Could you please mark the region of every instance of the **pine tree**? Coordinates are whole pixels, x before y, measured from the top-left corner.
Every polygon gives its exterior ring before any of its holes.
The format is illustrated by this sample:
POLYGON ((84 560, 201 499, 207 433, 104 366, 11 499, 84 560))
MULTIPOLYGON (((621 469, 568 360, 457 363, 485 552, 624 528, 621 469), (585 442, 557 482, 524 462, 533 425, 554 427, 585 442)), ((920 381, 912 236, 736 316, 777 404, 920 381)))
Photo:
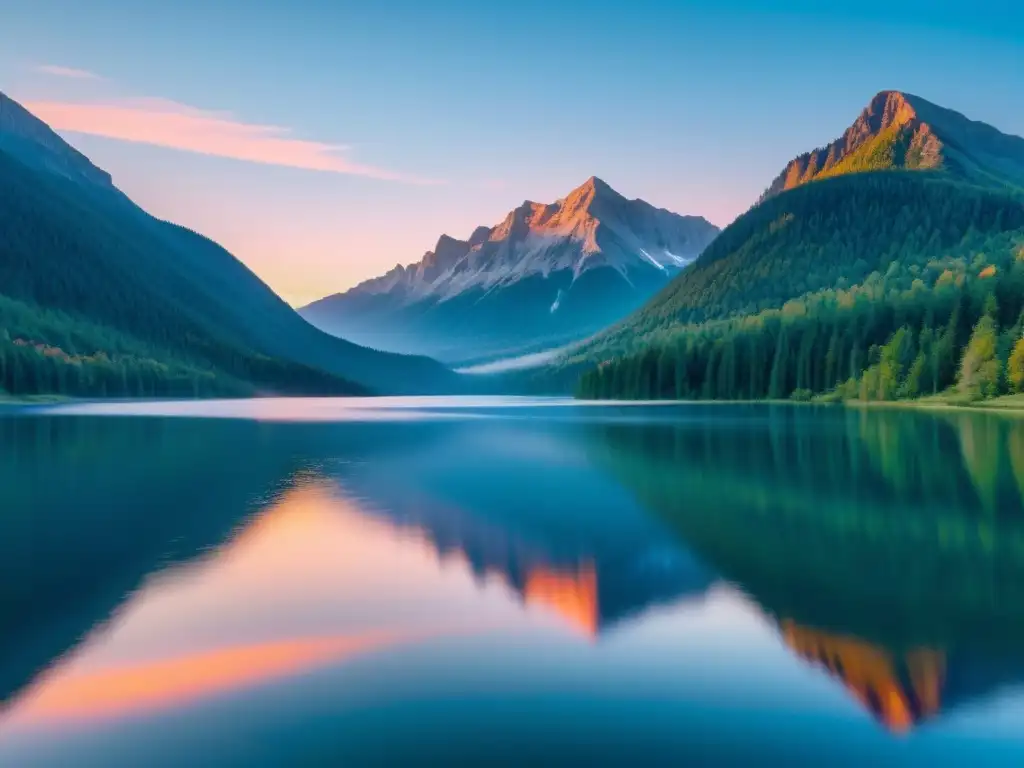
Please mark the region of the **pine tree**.
POLYGON ((776 346, 769 384, 769 399, 780 399, 787 398, 790 392, 788 385, 789 347, 789 334, 786 324, 781 327, 776 346))

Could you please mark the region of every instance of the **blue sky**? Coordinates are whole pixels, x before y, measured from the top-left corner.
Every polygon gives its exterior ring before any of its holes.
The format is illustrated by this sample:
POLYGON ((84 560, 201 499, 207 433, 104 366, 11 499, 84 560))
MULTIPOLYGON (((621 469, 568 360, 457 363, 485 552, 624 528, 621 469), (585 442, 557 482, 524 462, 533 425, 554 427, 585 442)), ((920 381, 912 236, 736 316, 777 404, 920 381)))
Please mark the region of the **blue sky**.
POLYGON ((878 89, 904 89, 1018 135, 1024 132, 1024 7, 1008 0, 904 2, 654 2, 376 2, 179 0, 165 3, 116 0, 5 0, 0 15, 0 89, 50 115, 66 137, 114 176, 117 184, 151 212, 192 227, 222 242, 292 303, 303 303, 420 256, 442 232, 465 237, 478 224, 492 224, 525 199, 552 201, 595 173, 623 193, 681 213, 701 214, 722 226, 748 207, 789 158, 838 136, 878 89), (143 133, 157 143, 185 145, 174 148, 138 142, 143 133))

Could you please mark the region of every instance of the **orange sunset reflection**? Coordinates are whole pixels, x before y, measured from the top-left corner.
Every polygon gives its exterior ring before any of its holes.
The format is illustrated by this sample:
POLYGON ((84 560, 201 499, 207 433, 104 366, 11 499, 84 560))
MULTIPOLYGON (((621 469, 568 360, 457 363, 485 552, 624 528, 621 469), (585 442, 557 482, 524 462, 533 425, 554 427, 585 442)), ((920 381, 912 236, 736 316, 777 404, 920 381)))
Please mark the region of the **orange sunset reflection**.
POLYGON ((799 656, 824 668, 840 680, 851 694, 885 726, 895 732, 905 732, 922 720, 937 714, 941 708, 941 693, 946 667, 945 654, 941 651, 925 648, 916 648, 898 656, 883 648, 863 640, 806 627, 787 619, 781 622, 783 639, 799 656))
POLYGON ((468 600, 479 594, 467 573, 440 572, 429 545, 400 535, 382 521, 365 516, 353 502, 337 495, 333 486, 305 477, 212 557, 159 574, 123 605, 116 620, 38 678, 33 686, 10 704, 0 724, 4 728, 30 728, 37 725, 113 720, 183 707, 214 697, 251 689, 256 696, 261 686, 397 648, 443 638, 467 637, 512 627, 512 603, 507 610, 468 614, 457 606, 445 612, 431 610, 430 597, 434 593, 468 600), (398 616, 367 607, 367 596, 374 596, 369 605, 395 605, 398 616), (407 611, 410 601, 423 610, 407 611))
POLYGON ((597 585, 597 573, 593 566, 588 564, 583 566, 576 572, 561 572, 539 567, 531 571, 527 576, 524 593, 524 598, 527 605, 541 605, 551 609, 589 637, 596 637, 599 627, 599 611, 597 585))
MULTIPOLYGON (((398 645, 413 643, 429 636, 427 632, 373 631, 351 636, 294 639, 216 649, 191 655, 84 673, 61 674, 45 680, 18 705, 13 722, 27 724, 57 720, 85 720, 146 713, 183 705, 203 698, 255 686, 398 645)), ((435 635, 446 634, 440 629, 435 635)))

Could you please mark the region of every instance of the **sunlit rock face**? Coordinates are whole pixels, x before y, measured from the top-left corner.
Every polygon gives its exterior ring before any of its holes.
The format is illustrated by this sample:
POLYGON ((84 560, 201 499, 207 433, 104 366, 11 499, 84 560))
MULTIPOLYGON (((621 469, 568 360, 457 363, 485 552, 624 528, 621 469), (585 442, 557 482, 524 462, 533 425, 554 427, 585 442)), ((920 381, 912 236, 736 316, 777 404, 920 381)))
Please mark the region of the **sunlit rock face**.
POLYGON ((935 105, 920 97, 897 91, 882 91, 876 95, 842 136, 826 146, 803 154, 791 161, 764 193, 762 200, 814 180, 851 173, 887 170, 940 171, 975 183, 1021 187, 1024 183, 1024 139, 1004 134, 987 124, 969 119, 960 113, 935 105))

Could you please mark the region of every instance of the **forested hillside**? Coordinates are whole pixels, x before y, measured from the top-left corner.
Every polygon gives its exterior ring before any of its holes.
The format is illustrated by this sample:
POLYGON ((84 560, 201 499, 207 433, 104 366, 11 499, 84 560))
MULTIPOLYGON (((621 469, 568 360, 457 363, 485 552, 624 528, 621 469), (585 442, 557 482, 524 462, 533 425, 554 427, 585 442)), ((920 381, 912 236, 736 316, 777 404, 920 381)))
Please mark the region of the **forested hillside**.
POLYGON ((109 178, 8 98, 0 103, 0 287, 4 376, 0 385, 10 394, 61 393, 80 395, 339 394, 366 392, 420 392, 454 388, 455 375, 431 359, 378 353, 332 337, 311 327, 231 254, 200 235, 150 217, 109 184, 109 178))
POLYGON ((777 308, 790 299, 825 288, 844 289, 860 284, 874 272, 926 267, 933 259, 940 259, 965 246, 965 240, 1024 228, 1024 206, 1019 198, 941 179, 895 172, 879 172, 838 177, 803 186, 769 200, 740 217, 713 242, 697 262, 630 318, 604 335, 596 344, 617 349, 624 345, 644 343, 649 335, 669 332, 681 326, 777 308))
POLYGON ((1024 164, 1024 141, 914 97, 887 91, 877 97, 840 141, 795 160, 759 203, 727 228, 695 263, 638 312, 594 339, 545 374, 553 382, 581 372, 577 393, 587 397, 752 399, 773 398, 893 399, 942 392, 956 385, 959 396, 968 399, 1024 390, 1024 319, 1024 195, 1017 186, 1024 164), (935 151, 928 163, 919 151, 935 151))
POLYGON ((45 309, 0 295, 0 392, 16 395, 55 394, 79 397, 179 397, 248 396, 265 393, 322 395, 369 394, 368 389, 315 368, 260 355, 241 348, 207 343, 190 350, 156 346, 116 330, 58 311, 45 309))
POLYGON ((73 182, 36 173, 0 152, 0 230, 4 233, 0 251, 0 385, 8 394, 56 393, 80 396, 247 395, 263 390, 290 393, 346 394, 365 392, 365 388, 319 369, 257 353, 241 340, 202 323, 193 313, 196 302, 185 281, 171 272, 143 274, 142 265, 133 260, 133 245, 141 251, 152 243, 133 244, 124 231, 76 200, 73 182), (183 298, 178 306, 161 298, 176 292, 183 298), (146 280, 158 281, 162 294, 153 290, 146 280), (133 267, 125 270, 115 263, 119 258, 133 267))
POLYGON ((1024 389, 1024 224, 1016 230, 985 234, 972 229, 942 257, 930 257, 921 253, 890 262, 884 272, 875 271, 855 286, 813 292, 773 309, 741 317, 676 328, 652 342, 641 352, 601 363, 580 379, 578 394, 588 397, 748 399, 773 398, 809 399, 815 394, 830 393, 836 399, 890 400, 939 393, 954 385, 968 399, 1024 389))

